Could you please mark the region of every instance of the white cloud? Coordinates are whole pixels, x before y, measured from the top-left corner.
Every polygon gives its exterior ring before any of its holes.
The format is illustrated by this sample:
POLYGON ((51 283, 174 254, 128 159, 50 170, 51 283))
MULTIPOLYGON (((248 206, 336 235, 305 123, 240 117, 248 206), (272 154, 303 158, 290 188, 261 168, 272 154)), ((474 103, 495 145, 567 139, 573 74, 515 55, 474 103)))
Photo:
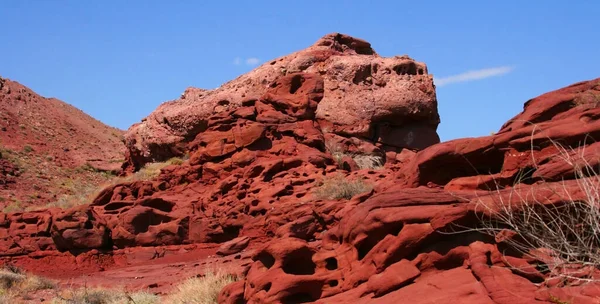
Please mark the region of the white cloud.
POLYGON ((258 58, 252 57, 251 57, 244 59, 240 57, 237 57, 233 60, 233 64, 236 65, 247 64, 245 65, 252 66, 256 65, 261 62, 260 61, 258 58))
POLYGON ((479 80, 492 77, 503 75, 512 72, 515 68, 511 66, 502 66, 500 67, 488 68, 477 70, 473 70, 458 74, 445 77, 438 78, 434 78, 434 82, 436 86, 443 86, 448 84, 464 82, 479 80))
POLYGON ((257 58, 253 57, 249 58, 246 59, 246 64, 249 65, 255 65, 259 63, 261 61, 257 58))

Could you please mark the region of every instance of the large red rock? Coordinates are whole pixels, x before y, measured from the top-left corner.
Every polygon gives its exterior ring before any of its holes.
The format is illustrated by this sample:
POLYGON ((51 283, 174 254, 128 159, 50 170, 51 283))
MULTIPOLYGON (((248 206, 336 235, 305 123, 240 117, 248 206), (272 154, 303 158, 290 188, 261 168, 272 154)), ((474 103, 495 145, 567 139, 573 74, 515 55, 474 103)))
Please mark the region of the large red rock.
POLYGON ((277 122, 291 122, 314 115, 325 130, 348 137, 356 137, 363 141, 378 142, 396 149, 405 148, 420 149, 439 142, 436 130, 439 120, 435 90, 425 64, 415 61, 407 56, 379 57, 368 42, 342 34, 334 33, 325 36, 306 49, 270 61, 214 90, 188 88, 179 99, 163 103, 149 116, 129 129, 125 137, 128 153, 125 168, 129 170, 137 169, 146 162, 165 159, 185 153, 188 142, 206 131, 210 126, 211 116, 235 110, 263 95, 266 87, 270 87, 269 92, 257 106, 257 114, 241 109, 233 115, 258 115, 257 121, 264 123, 277 122), (263 107, 262 103, 270 104, 276 111, 263 107))

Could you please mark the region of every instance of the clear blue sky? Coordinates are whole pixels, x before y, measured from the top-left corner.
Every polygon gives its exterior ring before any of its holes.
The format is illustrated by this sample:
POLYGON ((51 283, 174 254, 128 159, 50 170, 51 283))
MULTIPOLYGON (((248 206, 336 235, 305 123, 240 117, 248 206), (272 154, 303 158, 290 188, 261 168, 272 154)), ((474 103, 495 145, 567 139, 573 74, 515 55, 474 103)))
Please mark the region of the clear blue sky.
POLYGON ((256 57, 262 62, 309 46, 325 33, 340 32, 368 40, 380 55, 389 56, 406 54, 428 64, 429 70, 443 84, 437 89, 441 122, 438 131, 442 140, 485 135, 497 130, 508 119, 521 111, 525 100, 578 81, 600 77, 599 1, 402 1, 398 0, 384 1, 160 1, 6 0, 0 6, 0 75, 20 82, 46 97, 58 97, 110 125, 125 129, 150 113, 162 102, 176 98, 189 86, 213 88, 253 68, 245 60, 256 57), (466 78, 451 78, 469 71, 479 71, 466 78))

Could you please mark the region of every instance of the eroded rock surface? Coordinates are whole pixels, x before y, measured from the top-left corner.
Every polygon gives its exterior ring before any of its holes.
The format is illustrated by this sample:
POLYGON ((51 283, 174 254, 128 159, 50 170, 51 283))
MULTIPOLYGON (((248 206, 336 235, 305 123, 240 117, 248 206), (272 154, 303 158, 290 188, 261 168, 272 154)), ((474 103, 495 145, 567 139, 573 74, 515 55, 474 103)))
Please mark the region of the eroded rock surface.
MULTIPOLYGON (((316 108, 311 109, 323 131, 347 137, 354 137, 365 141, 381 143, 396 151, 406 148, 421 149, 440 141, 436 131, 439 121, 436 96, 431 75, 428 75, 426 65, 415 61, 407 56, 379 57, 368 42, 342 34, 335 33, 324 36, 308 48, 268 62, 250 72, 231 81, 214 90, 188 88, 179 99, 164 103, 140 123, 133 125, 125 136, 128 149, 128 158, 123 168, 130 170, 138 168, 147 162, 182 155, 188 151, 190 142, 209 128, 211 115, 226 114, 243 107, 247 101, 261 97, 268 86, 280 86, 272 92, 276 96, 295 95, 306 79, 318 77, 321 83, 321 98, 316 108), (298 75, 285 80, 289 83, 281 83, 282 76, 298 75)), ((289 122, 310 114, 291 104, 285 115, 291 115, 290 111, 300 111, 285 120, 289 122)))
POLYGON ((383 182, 376 192, 361 203, 348 206, 338 212, 339 221, 327 229, 319 240, 301 240, 283 236, 274 240, 256 253, 243 281, 232 284, 221 293, 221 303, 386 303, 407 301, 411 303, 553 303, 560 300, 569 303, 593 303, 599 294, 589 285, 564 287, 546 280, 548 274, 535 269, 543 262, 509 251, 502 244, 502 236, 493 237, 476 231, 456 233, 456 227, 477 227, 480 212, 493 217, 498 201, 517 206, 537 201, 555 205, 568 200, 584 200, 587 196, 574 178, 573 166, 560 161, 561 152, 567 152, 575 162, 585 160, 592 166, 597 165, 595 138, 600 127, 597 122, 600 113, 597 105, 588 101, 600 97, 600 79, 580 83, 546 94, 527 102, 524 111, 510 121, 494 136, 471 139, 461 139, 435 145, 415 154, 406 155, 394 184, 383 182))

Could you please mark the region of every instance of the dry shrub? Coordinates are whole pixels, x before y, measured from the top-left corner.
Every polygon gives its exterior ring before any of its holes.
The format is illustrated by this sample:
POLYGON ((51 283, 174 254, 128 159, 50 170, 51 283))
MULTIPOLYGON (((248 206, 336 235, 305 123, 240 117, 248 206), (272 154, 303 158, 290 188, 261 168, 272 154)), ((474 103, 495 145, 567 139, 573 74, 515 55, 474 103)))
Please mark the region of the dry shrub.
POLYGON ((556 156, 573 168, 578 191, 583 192, 584 200, 574 199, 564 181, 561 187, 551 189, 552 193, 564 199, 559 203, 553 203, 535 193, 537 187, 547 187, 542 190, 547 190, 551 188, 544 182, 533 187, 531 191, 524 193, 512 188, 509 196, 504 198, 499 192, 501 187, 497 185, 498 199, 491 204, 476 200, 476 211, 480 216, 481 227, 475 230, 494 236, 515 234, 503 240, 509 247, 526 257, 541 263, 538 267, 551 279, 557 278, 566 284, 596 281, 591 275, 600 268, 600 179, 598 168, 594 168, 585 158, 585 148, 567 149, 553 141, 559 152, 556 156), (491 218, 482 214, 492 214, 491 218))
POLYGON ((350 155, 360 169, 379 169, 383 167, 383 159, 379 156, 375 155, 359 154, 352 154, 354 155, 350 155))
POLYGON ((70 194, 64 194, 60 195, 56 201, 49 203, 44 206, 32 206, 26 210, 36 210, 49 208, 54 207, 63 209, 67 209, 72 207, 90 203, 98 194, 103 188, 93 184, 89 184, 84 182, 80 180, 75 180, 67 184, 71 185, 75 185, 69 189, 70 194))
POLYGON ((362 179, 349 180, 348 178, 340 174, 337 174, 333 176, 324 178, 320 185, 314 191, 315 196, 319 199, 350 199, 358 194, 368 192, 372 190, 372 185, 368 184, 362 179))
POLYGON ((600 93, 598 93, 589 91, 587 92, 578 94, 574 100, 575 105, 580 106, 587 106, 591 108, 595 108, 599 106, 600 104, 600 93))
POLYGON ((172 295, 167 299, 166 303, 175 304, 216 304, 219 293, 223 287, 238 280, 239 278, 223 271, 208 271, 203 277, 191 278, 181 283, 176 289, 172 295))
POLYGON ((44 278, 28 274, 15 267, 8 267, 0 270, 0 295, 5 303, 13 303, 15 297, 22 296, 35 291, 47 289, 53 289, 57 286, 52 281, 44 278))

